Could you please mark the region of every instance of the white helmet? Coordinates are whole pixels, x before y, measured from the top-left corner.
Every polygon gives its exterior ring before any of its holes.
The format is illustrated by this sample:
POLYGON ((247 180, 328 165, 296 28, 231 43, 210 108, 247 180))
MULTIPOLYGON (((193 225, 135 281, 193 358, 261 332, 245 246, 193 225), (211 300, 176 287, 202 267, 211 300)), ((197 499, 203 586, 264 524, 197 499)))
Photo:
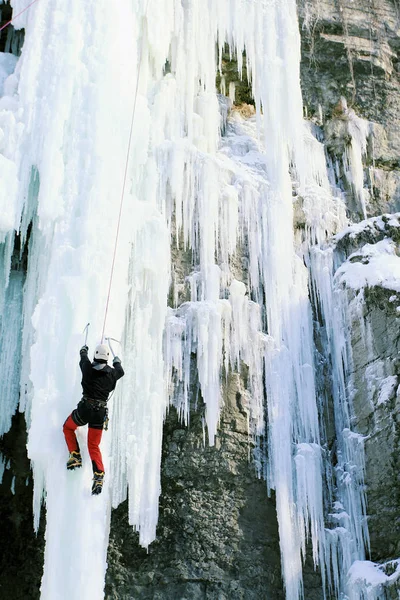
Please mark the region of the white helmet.
POLYGON ((97 360, 103 360, 108 361, 109 357, 109 350, 106 344, 100 344, 95 348, 94 359, 97 360))

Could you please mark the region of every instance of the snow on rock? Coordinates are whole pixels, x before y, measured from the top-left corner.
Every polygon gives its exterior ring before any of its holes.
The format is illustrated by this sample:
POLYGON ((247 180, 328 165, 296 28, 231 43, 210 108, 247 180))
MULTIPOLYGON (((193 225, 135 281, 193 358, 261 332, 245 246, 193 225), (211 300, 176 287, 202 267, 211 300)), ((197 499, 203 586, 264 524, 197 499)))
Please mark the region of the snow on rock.
POLYGON ((398 376, 389 376, 382 380, 380 386, 379 394, 377 402, 378 405, 385 404, 392 396, 394 392, 398 385, 398 376))
POLYGON ((400 258, 396 252, 396 245, 391 239, 385 239, 375 244, 367 244, 362 247, 360 251, 351 254, 347 262, 342 265, 337 271, 335 276, 340 284, 342 283, 356 290, 358 290, 366 286, 372 287, 379 286, 399 292, 400 290, 400 258))
POLYGON ((385 565, 381 565, 368 561, 355 561, 349 571, 349 577, 352 584, 352 591, 350 595, 350 600, 357 600, 362 597, 368 600, 379 600, 379 598, 385 597, 385 586, 394 582, 400 578, 400 560, 385 565), (390 566, 393 572, 390 576, 385 573, 385 567, 390 566))
POLYGON ((394 214, 382 215, 363 220, 344 229, 339 233, 335 235, 333 239, 335 243, 337 243, 346 238, 352 239, 356 239, 362 235, 365 234, 372 237, 384 235, 388 228, 400 228, 400 213, 396 213, 394 214))

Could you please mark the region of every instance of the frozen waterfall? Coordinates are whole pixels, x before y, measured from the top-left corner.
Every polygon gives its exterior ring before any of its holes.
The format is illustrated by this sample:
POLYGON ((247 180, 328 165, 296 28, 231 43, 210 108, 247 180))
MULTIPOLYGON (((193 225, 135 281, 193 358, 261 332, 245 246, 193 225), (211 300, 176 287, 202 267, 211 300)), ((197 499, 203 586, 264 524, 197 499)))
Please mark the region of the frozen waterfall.
MULTIPOLYGON (((204 402, 207 443, 213 444, 218 429, 224 373, 245 363, 249 370, 249 435, 256 441, 265 434, 268 440, 267 486, 276 493, 283 577, 287 600, 303 599, 302 565, 308 541, 325 586, 339 599, 350 592, 346 572, 355 560, 363 560, 368 537, 364 517, 362 442, 351 432, 345 376, 346 341, 341 339, 336 316, 341 306, 334 289, 329 250, 314 249, 347 222, 339 191, 331 189, 323 147, 303 119, 299 77, 300 43, 295 0, 120 0, 112 5, 104 0, 40 0, 13 23, 26 31, 20 60, 0 53, 0 365, 9 376, 1 382, 1 434, 8 430, 15 410, 25 411, 29 429, 28 451, 34 474, 35 527, 39 522, 42 501, 46 506, 46 551, 41 593, 42 600, 102 599, 111 508, 129 497, 129 523, 138 530, 144 548, 156 538, 163 420, 170 402, 176 406, 183 420, 188 423, 191 372, 195 366, 204 402), (138 91, 116 263, 105 334, 119 340, 126 374, 110 404, 112 428, 102 439, 107 476, 103 495, 90 498, 91 472, 87 454, 82 473, 65 472, 66 451, 61 425, 80 397, 80 381, 77 363, 85 324, 91 322, 88 341, 91 351, 100 340, 117 225, 132 109, 138 91), (335 493, 324 494, 324 487, 331 489, 329 458, 320 425, 321 395, 316 373, 310 288, 315 302, 321 304, 337 404, 336 425, 343 473, 335 493), (223 100, 216 95, 216 77, 226 43, 237 58, 240 73, 245 59, 257 113, 248 120, 235 113, 222 123, 223 100), (172 253, 176 249, 191 253, 190 296, 182 303, 178 291, 168 304, 169 291, 178 287, 172 253), (11 263, 15 238, 29 245, 26 274, 11 263), (300 203, 306 219, 302 237, 293 232, 293 201, 300 203), (340 506, 348 517, 333 526, 326 516, 340 506), (238 257, 245 259, 245 271, 234 268, 238 257), (58 584, 61 564, 64 573, 62 590, 58 584), (268 425, 263 421, 266 401, 268 425)), ((16 14, 27 6, 29 0, 10 0, 16 14)))

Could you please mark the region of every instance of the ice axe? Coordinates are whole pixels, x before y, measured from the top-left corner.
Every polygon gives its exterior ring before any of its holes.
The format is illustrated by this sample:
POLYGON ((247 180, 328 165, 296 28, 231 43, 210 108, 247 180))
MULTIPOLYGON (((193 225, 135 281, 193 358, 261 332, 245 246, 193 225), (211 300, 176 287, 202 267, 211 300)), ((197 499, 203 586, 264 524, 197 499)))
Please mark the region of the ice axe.
POLYGON ((86 331, 85 340, 85 344, 83 345, 87 346, 88 331, 90 324, 90 322, 88 322, 83 331, 83 333, 84 335, 86 331))
POLYGON ((115 354, 112 347, 111 342, 111 340, 118 343, 119 344, 121 344, 121 342, 114 338, 108 337, 104 339, 106 339, 110 348, 111 352, 113 356, 113 358, 115 358, 115 354))

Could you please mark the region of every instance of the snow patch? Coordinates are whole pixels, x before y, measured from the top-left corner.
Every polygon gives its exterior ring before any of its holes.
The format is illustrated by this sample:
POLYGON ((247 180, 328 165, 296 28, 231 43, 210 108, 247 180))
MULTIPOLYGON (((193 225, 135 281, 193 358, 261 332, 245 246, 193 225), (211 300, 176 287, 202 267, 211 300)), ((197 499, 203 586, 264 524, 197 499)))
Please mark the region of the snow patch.
POLYGON ((398 380, 397 376, 389 376, 382 380, 379 392, 377 403, 378 406, 386 403, 393 394, 398 384, 398 380))
POLYGON ((372 231, 375 229, 384 232, 388 224, 392 227, 400 227, 400 213, 396 213, 391 215, 381 215, 373 218, 365 219, 346 228, 342 231, 334 236, 334 241, 337 242, 348 236, 352 239, 363 232, 368 230, 372 231))
POLYGON ((350 596, 350 600, 357 600, 361 597, 367 600, 378 600, 383 597, 384 591, 387 585, 396 582, 400 577, 400 559, 396 561, 382 565, 368 561, 355 561, 349 570, 348 576, 352 587, 352 591, 350 596), (390 565, 391 570, 395 569, 391 575, 387 575, 383 570, 390 565))
POLYGON ((384 288, 400 292, 400 258, 396 253, 396 244, 391 240, 387 238, 375 244, 367 244, 362 247, 360 251, 354 252, 342 266, 336 272, 335 277, 339 284, 344 284, 353 289, 358 290, 364 287, 382 286, 384 288))

